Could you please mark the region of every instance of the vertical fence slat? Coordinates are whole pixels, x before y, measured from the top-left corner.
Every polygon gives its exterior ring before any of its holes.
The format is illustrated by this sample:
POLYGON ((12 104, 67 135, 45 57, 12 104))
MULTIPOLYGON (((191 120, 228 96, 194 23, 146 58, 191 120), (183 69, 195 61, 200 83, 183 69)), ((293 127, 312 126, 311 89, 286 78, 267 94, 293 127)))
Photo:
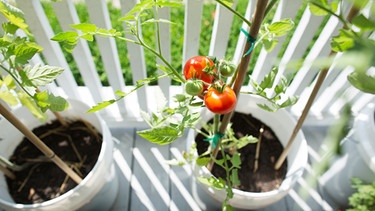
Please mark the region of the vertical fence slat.
MULTIPOLYGON (((169 62, 171 62, 171 29, 170 24, 162 23, 160 25, 159 23, 160 29, 160 44, 161 48, 160 50, 165 59, 169 62)), ((171 80, 168 78, 162 78, 164 79, 159 79, 158 83, 162 91, 166 98, 166 99, 170 99, 170 90, 171 80)), ((166 8, 163 8, 159 9, 159 18, 172 21, 174 20, 170 20, 170 8, 164 7, 166 8)), ((157 63, 164 65, 162 61, 159 59, 157 59, 157 63)), ((182 23, 178 23, 176 24, 180 24, 182 23)))
MULTIPOLYGON (((99 49, 104 68, 107 74, 109 83, 114 91, 117 90, 125 91, 125 85, 117 50, 116 43, 113 38, 102 37, 96 36, 95 38, 97 42, 99 49)), ((88 10, 91 23, 93 23, 99 27, 107 29, 111 29, 112 25, 110 19, 108 8, 105 0, 95 1, 86 0, 85 2, 88 10)), ((126 100, 122 100, 117 103, 117 105, 111 105, 113 106, 117 106, 121 114, 129 114, 127 107, 126 100)), ((110 108, 114 110, 114 107, 110 108)))
POLYGON ((198 1, 186 0, 185 3, 185 8, 184 31, 183 54, 183 61, 182 59, 183 64, 190 58, 197 55, 199 50, 199 46, 201 26, 202 19, 203 1, 198 1))
MULTIPOLYGON (((211 56, 217 57, 219 59, 223 59, 225 56, 231 30, 232 23, 233 17, 233 13, 219 4, 218 3, 216 7, 215 18, 211 39, 209 52, 208 55, 211 56)), ((235 9, 237 1, 234 1, 232 7, 233 8, 235 9)))
MULTIPOLYGON (((252 77, 255 81, 259 81, 271 70, 277 59, 277 57, 283 45, 286 38, 286 35, 278 38, 278 43, 272 51, 268 53, 263 47, 260 53, 256 60, 257 61, 253 70, 252 77)), ((289 18, 294 19, 298 11, 301 6, 302 1, 297 3, 291 0, 283 0, 285 1, 280 1, 273 18, 273 22, 278 21, 285 18, 289 18)), ((279 74, 277 75, 283 74, 284 71, 279 69, 279 74)))
MULTIPOLYGON (((101 82, 100 81, 88 44, 86 40, 81 39, 77 44, 77 45, 72 53, 75 61, 79 69, 85 85, 89 90, 93 99, 97 103, 103 101, 104 96, 101 82)), ((61 2, 56 2, 52 3, 55 12, 63 31, 71 31, 70 24, 76 24, 80 23, 74 3, 71 1, 63 1, 61 2)))
POLYGON ((37 43, 42 46, 44 50, 42 53, 48 64, 51 65, 62 67, 66 70, 56 79, 59 85, 59 86, 63 88, 66 95, 73 98, 79 98, 77 91, 77 85, 73 76, 71 72, 68 64, 64 56, 58 43, 50 40, 50 39, 54 34, 46 16, 40 1, 36 0, 23 1, 17 0, 16 2, 18 7, 25 13, 25 19, 29 21, 28 23, 30 30, 33 34, 37 43))
MULTIPOLYGON (((130 43, 127 42, 127 48, 129 56, 131 72, 132 72, 133 83, 135 84, 137 80, 143 79, 147 77, 146 68, 144 49, 141 46, 130 43)), ((148 96, 147 92, 146 87, 137 91, 138 105, 141 110, 148 111, 148 96)), ((128 0, 121 0, 121 7, 122 15, 124 15, 138 2, 135 0, 130 1, 128 0)), ((125 36, 130 39, 134 39, 132 36, 128 35, 125 36)), ((126 31, 126 26, 124 23, 124 28, 126 31)), ((140 30, 141 32, 141 29, 137 29, 140 30)))

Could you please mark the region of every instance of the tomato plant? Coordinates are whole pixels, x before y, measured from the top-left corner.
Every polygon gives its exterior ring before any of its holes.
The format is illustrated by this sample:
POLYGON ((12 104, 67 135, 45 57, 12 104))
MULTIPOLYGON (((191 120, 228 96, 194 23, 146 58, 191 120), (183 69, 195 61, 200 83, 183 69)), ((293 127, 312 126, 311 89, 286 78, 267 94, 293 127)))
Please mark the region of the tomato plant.
POLYGON ((210 87, 205 95, 204 100, 206 107, 212 112, 218 114, 224 114, 228 113, 234 109, 237 101, 236 95, 232 89, 228 86, 219 89, 215 87, 210 87))
POLYGON ((205 88, 208 88, 207 84, 211 84, 215 78, 214 74, 216 73, 216 70, 214 62, 209 58, 205 56, 196 56, 191 58, 185 63, 184 68, 184 75, 186 80, 191 79, 199 79, 206 83, 205 88))

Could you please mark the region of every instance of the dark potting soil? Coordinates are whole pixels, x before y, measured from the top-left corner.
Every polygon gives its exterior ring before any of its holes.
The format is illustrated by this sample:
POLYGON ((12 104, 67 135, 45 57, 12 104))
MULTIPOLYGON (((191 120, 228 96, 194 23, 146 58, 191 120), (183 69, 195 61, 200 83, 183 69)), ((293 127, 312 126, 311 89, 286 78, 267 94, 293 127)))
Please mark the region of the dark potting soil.
MULTIPOLYGON (((238 150, 241 155, 241 167, 238 172, 240 181, 241 182, 239 186, 234 188, 250 192, 267 192, 278 188, 285 177, 287 169, 287 163, 286 159, 278 171, 274 170, 275 163, 283 150, 283 147, 279 140, 271 129, 261 121, 255 118, 250 114, 235 112, 232 118, 232 126, 237 138, 243 137, 247 134, 259 138, 260 130, 263 124, 264 129, 261 140, 260 153, 258 162, 258 169, 254 172, 255 155, 257 143, 250 144, 238 150)), ((198 134, 195 139, 197 146, 198 154, 204 153, 209 148, 209 142, 204 141, 205 136, 198 134)), ((221 167, 215 164, 212 170, 213 175, 225 179, 225 170, 221 167)), ((221 153, 218 153, 217 159, 222 159, 221 153)))
MULTIPOLYGON (((18 145, 10 159, 10 161, 19 165, 30 165, 21 171, 15 171, 16 180, 7 179, 10 194, 17 203, 27 204, 40 203, 57 197, 78 185, 71 179, 59 168, 38 150, 31 142, 24 138, 22 142, 18 145)), ((99 133, 88 123, 81 120, 69 122, 67 127, 62 126, 60 122, 56 121, 46 124, 34 129, 33 132, 63 160, 69 166, 83 178, 89 173, 96 163, 101 147, 102 139, 102 135, 99 133)))

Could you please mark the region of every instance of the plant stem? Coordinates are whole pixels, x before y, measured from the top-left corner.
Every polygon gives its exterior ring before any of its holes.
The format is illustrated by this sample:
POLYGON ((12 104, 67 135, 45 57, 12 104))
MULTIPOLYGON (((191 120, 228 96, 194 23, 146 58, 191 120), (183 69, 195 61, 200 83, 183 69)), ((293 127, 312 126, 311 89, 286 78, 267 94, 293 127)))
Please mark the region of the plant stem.
MULTIPOLYGON (((247 42, 244 49, 244 55, 241 60, 239 66, 236 68, 239 68, 236 75, 236 79, 233 86, 233 90, 236 94, 237 98, 239 98, 239 94, 245 78, 249 64, 252 52, 246 55, 246 53, 250 48, 252 44, 247 42)), ((267 6, 268 0, 258 0, 254 14, 253 22, 250 28, 249 33, 251 37, 255 38, 257 37, 264 17, 264 13, 267 6)), ((219 130, 220 133, 224 134, 228 124, 229 124, 232 116, 234 111, 225 114, 221 123, 219 130)), ((215 148, 213 152, 213 157, 216 157, 218 153, 220 144, 215 148)), ((208 170, 212 170, 214 162, 211 158, 211 160, 207 166, 208 170)), ((219 143, 222 141, 219 139, 219 143)))
POLYGON ((222 1, 220 0, 216 0, 216 2, 217 2, 224 7, 230 11, 242 20, 249 26, 251 26, 251 22, 244 17, 244 16, 240 14, 235 10, 231 7, 226 4, 222 1))
POLYGON ((0 114, 6 119, 22 133, 42 152, 58 166, 68 175, 78 184, 82 181, 82 179, 62 161, 50 148, 43 142, 28 128, 13 114, 9 111, 0 103, 0 114))
MULTIPOLYGON (((275 164, 274 169, 277 170, 281 167, 282 163, 284 162, 298 132, 301 128, 312 105, 328 73, 329 67, 328 67, 321 70, 316 83, 303 110, 301 115, 297 122, 297 123, 293 131, 289 140, 282 153, 275 164)), ((350 11, 346 19, 350 23, 354 17, 359 13, 359 11, 356 7, 352 6, 350 11)), ((337 53, 331 50, 329 57, 337 53)), ((344 24, 344 28, 348 27, 348 24, 344 24)))

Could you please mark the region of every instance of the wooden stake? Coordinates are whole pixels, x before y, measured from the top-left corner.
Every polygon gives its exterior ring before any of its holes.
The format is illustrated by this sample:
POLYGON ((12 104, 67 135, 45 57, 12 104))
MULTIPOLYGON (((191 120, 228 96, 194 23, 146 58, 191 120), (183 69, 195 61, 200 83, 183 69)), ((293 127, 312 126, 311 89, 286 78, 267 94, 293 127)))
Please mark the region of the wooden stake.
MULTIPOLYGON (((289 140, 282 153, 275 164, 274 169, 277 170, 281 167, 282 163, 284 162, 298 132, 301 128, 313 103, 325 79, 328 72, 329 68, 323 68, 325 69, 321 70, 316 83, 305 106, 301 115, 297 122, 297 123, 295 127, 289 140)), ((350 22, 351 22, 353 18, 357 15, 359 11, 356 7, 352 6, 350 11, 346 19, 350 22)), ((330 56, 334 55, 337 53, 333 51, 331 51, 329 55, 330 56)))
POLYGON ((0 166, 0 172, 1 170, 4 174, 4 175, 13 180, 17 177, 10 171, 10 170, 5 167, 1 165, 0 166))
POLYGON ((57 155, 28 128, 12 113, 8 110, 0 103, 0 114, 6 119, 22 133, 47 157, 51 159, 56 165, 68 175, 72 178, 72 180, 79 184, 82 180, 79 176, 64 163, 57 155))
MULTIPOLYGON (((252 51, 248 54, 245 53, 252 47, 251 43, 247 42, 245 46, 243 56, 238 67, 238 71, 235 82, 233 86, 233 90, 239 99, 239 94, 245 78, 247 73, 247 71, 252 53, 252 51)), ((253 20, 252 24, 249 31, 249 35, 253 38, 257 38, 264 16, 265 10, 267 6, 268 0, 258 0, 254 13, 253 20)), ((224 115, 222 122, 218 131, 222 134, 224 134, 228 124, 229 124, 234 111, 224 115)), ((216 157, 219 151, 220 142, 219 142, 213 151, 211 156, 216 157)), ((207 168, 210 172, 212 170, 214 163, 213 159, 207 164, 207 168)))

